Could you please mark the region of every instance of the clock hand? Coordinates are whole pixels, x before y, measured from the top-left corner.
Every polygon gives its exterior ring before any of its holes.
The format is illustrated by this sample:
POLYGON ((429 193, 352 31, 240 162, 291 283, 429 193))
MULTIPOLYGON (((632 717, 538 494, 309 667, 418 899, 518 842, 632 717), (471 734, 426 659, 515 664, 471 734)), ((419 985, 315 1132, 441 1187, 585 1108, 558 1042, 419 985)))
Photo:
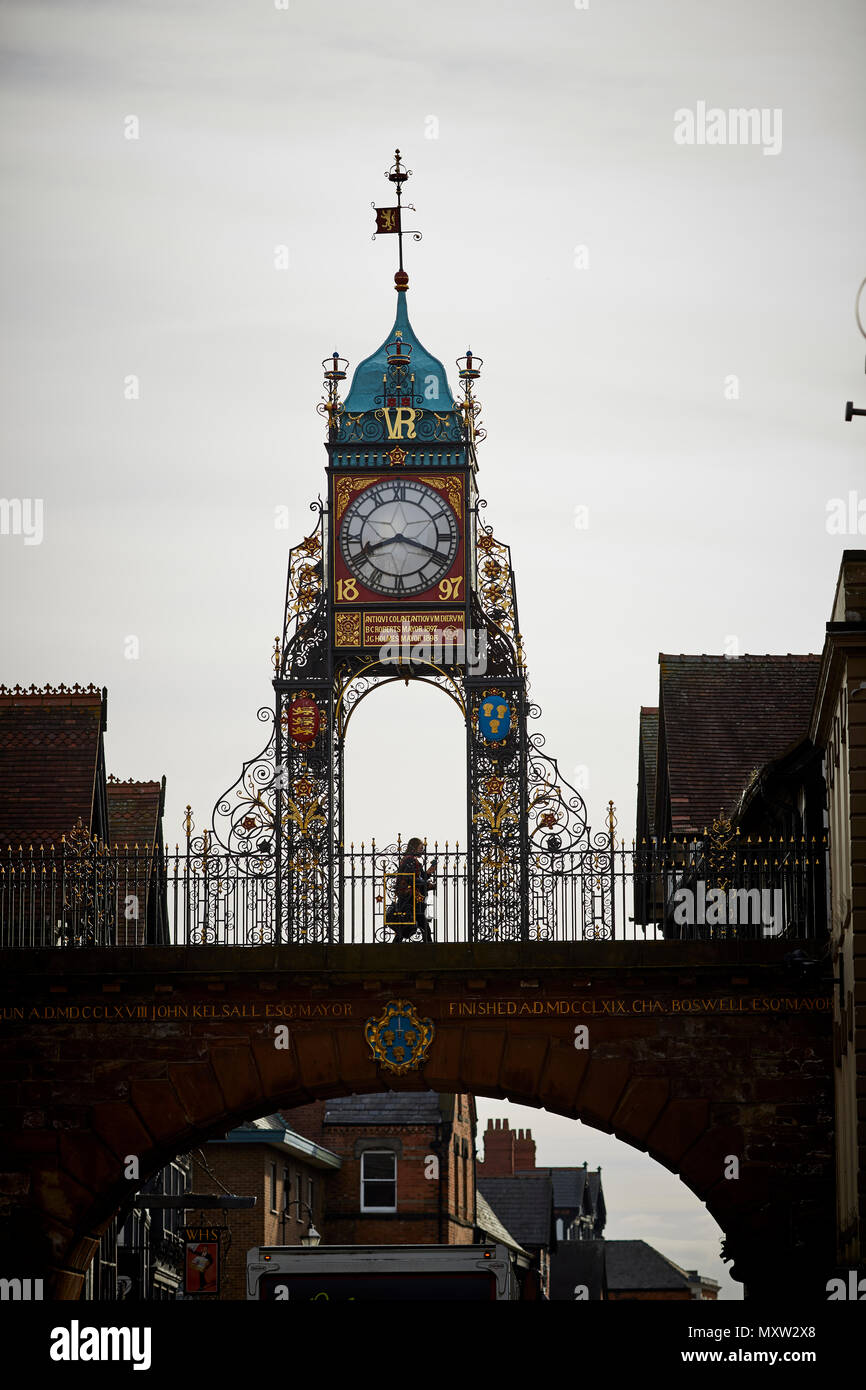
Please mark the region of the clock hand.
POLYGON ((403 536, 399 536, 390 537, 372 544, 368 542, 362 547, 362 553, 366 554, 370 554, 385 547, 393 545, 405 539, 403 536))
POLYGON ((441 553, 438 549, 427 546, 420 542, 409 537, 401 537, 400 539, 406 544, 422 550, 432 555, 441 556, 441 553))
POLYGON ((371 555, 382 548, 393 546, 400 543, 422 550, 437 557, 442 553, 435 548, 426 545, 410 537, 402 535, 397 535, 372 544, 368 542, 362 547, 362 554, 371 555))

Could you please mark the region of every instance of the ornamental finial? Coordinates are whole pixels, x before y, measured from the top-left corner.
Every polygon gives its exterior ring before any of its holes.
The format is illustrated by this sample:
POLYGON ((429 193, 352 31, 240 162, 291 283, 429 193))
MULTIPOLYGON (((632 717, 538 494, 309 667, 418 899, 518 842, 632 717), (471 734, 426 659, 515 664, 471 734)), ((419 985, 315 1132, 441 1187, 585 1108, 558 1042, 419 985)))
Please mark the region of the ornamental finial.
MULTIPOLYGON (((408 287, 409 279, 403 265, 402 186, 412 173, 401 160, 401 153, 398 147, 395 151, 395 162, 384 176, 395 186, 397 203, 395 207, 378 207, 373 203, 376 220, 376 227, 373 238, 380 234, 396 234, 398 238, 398 269, 394 276, 395 286, 398 292, 405 292, 408 287)), ((422 234, 417 231, 407 231, 414 241, 422 240, 422 234)), ((414 204, 406 203, 407 210, 415 211, 414 204)))
POLYGON ((329 439, 336 438, 339 428, 343 405, 339 395, 339 385, 347 376, 348 360, 341 358, 335 348, 332 356, 323 360, 324 384, 327 394, 317 405, 317 412, 327 419, 329 439))
POLYGON ((457 410, 461 413, 467 437, 473 445, 486 437, 486 432, 481 426, 479 417, 481 408, 480 402, 474 397, 474 385, 480 375, 483 359, 473 354, 470 347, 463 358, 457 359, 458 374, 464 394, 463 399, 457 402, 457 410))

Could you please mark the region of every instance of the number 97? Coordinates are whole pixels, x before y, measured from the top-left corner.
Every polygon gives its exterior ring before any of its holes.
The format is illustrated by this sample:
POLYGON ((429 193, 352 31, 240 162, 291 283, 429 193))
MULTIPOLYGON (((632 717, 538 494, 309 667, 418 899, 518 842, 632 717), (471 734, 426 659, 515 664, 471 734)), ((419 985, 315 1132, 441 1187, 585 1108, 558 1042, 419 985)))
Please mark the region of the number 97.
POLYGON ((462 582, 462 575, 455 578, 444 579, 438 584, 439 595, 440 599, 444 601, 450 599, 458 599, 462 582))

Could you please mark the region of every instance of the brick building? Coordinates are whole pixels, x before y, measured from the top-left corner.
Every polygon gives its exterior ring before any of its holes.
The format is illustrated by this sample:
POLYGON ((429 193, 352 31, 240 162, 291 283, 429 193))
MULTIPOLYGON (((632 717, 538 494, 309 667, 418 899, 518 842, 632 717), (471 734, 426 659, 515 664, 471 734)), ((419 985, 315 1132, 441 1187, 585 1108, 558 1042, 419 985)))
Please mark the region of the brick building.
POLYGON ((327 1185, 325 1216, 328 1244, 470 1244, 476 1237, 474 1134, 476 1126, 475 1100, 467 1094, 441 1094, 430 1092, 377 1093, 333 1099, 284 1113, 286 1121, 339 1156, 341 1165, 327 1185))
POLYGON ((9 938, 0 944, 57 945, 63 937, 82 944, 119 945, 168 943, 167 913, 164 894, 157 875, 157 863, 163 848, 164 777, 157 781, 122 781, 106 773, 107 692, 103 687, 0 687, 0 853, 5 852, 4 930, 9 938))
POLYGON ((489 1119, 484 1135, 484 1161, 477 1166, 478 1191, 514 1240, 531 1256, 543 1290, 551 1300, 648 1299, 716 1299, 720 1285, 694 1271, 687 1272, 642 1240, 608 1241, 603 1236, 607 1216, 600 1170, 590 1171, 587 1166, 536 1166, 536 1144, 529 1129, 512 1130, 507 1119, 489 1119))
MULTIPOLYGON (((484 1161, 478 1165, 478 1180, 524 1174, 534 1174, 550 1177, 552 1186, 556 1242, 602 1238, 606 1220, 606 1211, 601 1180, 601 1169, 591 1172, 585 1162, 582 1166, 537 1167, 536 1162, 536 1146, 530 1130, 512 1130, 507 1119, 489 1119, 484 1135, 484 1161)), ((501 1211, 498 1216, 505 1220, 501 1211)))
MULTIPOLYGON (((156 861, 163 848, 164 776, 158 781, 123 781, 106 773, 107 690, 98 686, 0 687, 0 852, 6 851, 3 879, 6 929, 16 944, 56 944, 67 925, 72 939, 92 938, 111 944, 163 943, 168 940, 164 896, 156 882, 156 861), (100 882, 80 920, 71 925, 43 887, 34 892, 30 884, 59 880, 74 887, 77 874, 82 885, 100 882)), ((95 1300, 172 1298, 180 1288, 182 1263, 178 1226, 182 1212, 137 1210, 129 1204, 102 1234, 85 1280, 83 1298, 95 1300)), ((155 1175, 141 1189, 146 1193, 178 1196, 188 1185, 188 1162, 181 1156, 155 1175)))
MULTIPOLYGON (((289 1129, 280 1115, 275 1114, 247 1123, 230 1132, 224 1139, 209 1141, 205 1148, 205 1163, 199 1154, 193 1154, 193 1190, 256 1197, 255 1207, 216 1213, 202 1213, 205 1224, 226 1224, 230 1238, 230 1247, 224 1259, 220 1298, 229 1300, 244 1299, 246 1254, 250 1248, 260 1245, 298 1245, 312 1224, 324 1238, 327 1225, 325 1188, 339 1173, 341 1161, 338 1155, 289 1129)), ((330 1235, 328 1244, 339 1243, 330 1235)), ((191 1222, 196 1214, 189 1212, 191 1222)))
POLYGON ((861 1271, 866 1251, 866 769, 866 550, 844 551, 824 644, 810 731, 812 740, 823 752, 828 804, 831 899, 830 948, 833 967, 836 1165, 836 1255, 841 1271, 861 1271))
POLYGON ((87 833, 109 841, 104 734, 107 727, 107 690, 92 686, 61 687, 28 688, 0 686, 0 847, 60 845, 64 835, 70 835, 79 819, 87 833))

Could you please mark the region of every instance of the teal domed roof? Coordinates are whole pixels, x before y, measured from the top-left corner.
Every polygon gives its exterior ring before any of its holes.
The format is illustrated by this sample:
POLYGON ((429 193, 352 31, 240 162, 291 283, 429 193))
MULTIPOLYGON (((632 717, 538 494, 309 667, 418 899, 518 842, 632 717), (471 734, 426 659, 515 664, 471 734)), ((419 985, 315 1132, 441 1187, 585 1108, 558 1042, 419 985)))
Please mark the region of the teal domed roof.
POLYGON ((441 412, 454 410, 454 403, 443 364, 426 350, 418 339, 409 321, 405 291, 398 291, 396 317, 389 337, 376 352, 361 362, 356 369, 344 405, 345 412, 353 413, 373 411, 383 405, 383 380, 388 374, 389 345, 395 341, 399 332, 404 346, 412 349, 407 372, 414 376, 414 394, 422 397, 427 408, 441 412))

